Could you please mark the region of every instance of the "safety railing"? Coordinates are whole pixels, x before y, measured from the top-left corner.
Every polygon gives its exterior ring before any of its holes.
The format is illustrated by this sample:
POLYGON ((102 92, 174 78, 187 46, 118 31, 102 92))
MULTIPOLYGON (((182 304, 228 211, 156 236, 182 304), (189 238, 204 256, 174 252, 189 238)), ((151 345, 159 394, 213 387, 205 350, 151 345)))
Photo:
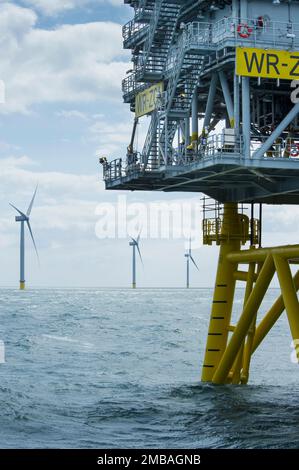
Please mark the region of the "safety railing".
POLYGON ((109 182, 121 179, 123 177, 138 173, 145 168, 142 155, 138 152, 134 152, 127 155, 127 158, 125 160, 121 159, 116 159, 110 162, 105 163, 103 166, 103 177, 104 181, 109 182))
POLYGON ((103 166, 103 177, 104 181, 114 181, 121 178, 123 175, 124 177, 123 160, 121 159, 116 159, 110 162, 106 162, 103 166))
POLYGON ((261 17, 240 20, 232 17, 228 17, 214 23, 198 22, 189 23, 186 28, 185 37, 185 41, 189 47, 199 48, 203 46, 207 48, 217 48, 220 44, 230 40, 233 45, 248 43, 250 45, 283 49, 291 49, 299 46, 299 23, 272 21, 267 16, 261 17))
POLYGON ((259 219, 252 219, 251 221, 245 213, 239 213, 237 222, 228 224, 223 221, 223 216, 214 218, 204 218, 202 226, 203 230, 203 243, 206 245, 212 245, 213 241, 217 244, 224 240, 232 240, 236 239, 241 241, 244 245, 247 241, 251 240, 254 245, 258 245, 260 238, 260 230, 261 228, 259 219))
POLYGON ((125 43, 132 39, 132 38, 136 39, 141 37, 141 36, 145 35, 148 29, 148 25, 144 23, 140 22, 136 22, 135 19, 134 19, 125 24, 122 31, 124 42, 125 43))
MULTIPOLYGON (((263 158, 273 158, 277 159, 282 158, 287 158, 297 160, 299 161, 299 137, 295 138, 296 137, 289 137, 285 138, 285 139, 281 137, 275 140, 275 141, 265 153, 263 158)), ((252 140, 251 145, 251 155, 253 158, 255 153, 261 145, 265 143, 269 136, 262 136, 255 140, 252 140)))
POLYGON ((130 72, 122 82, 122 90, 124 98, 130 97, 130 95, 134 95, 144 90, 148 85, 144 83, 137 82, 136 77, 136 72, 132 72, 131 74, 130 72))

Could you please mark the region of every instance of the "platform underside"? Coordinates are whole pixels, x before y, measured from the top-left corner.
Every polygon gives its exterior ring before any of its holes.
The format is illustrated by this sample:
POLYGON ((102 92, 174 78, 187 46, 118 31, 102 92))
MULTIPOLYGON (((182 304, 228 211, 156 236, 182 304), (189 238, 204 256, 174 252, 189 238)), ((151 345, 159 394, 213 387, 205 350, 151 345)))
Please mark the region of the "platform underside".
POLYGON ((221 202, 255 202, 271 204, 299 204, 299 159, 282 158, 278 159, 251 159, 247 161, 243 159, 233 157, 229 154, 223 154, 221 157, 195 162, 188 165, 178 166, 161 167, 157 170, 145 171, 130 169, 120 178, 110 181, 106 181, 106 189, 111 190, 182 192, 201 192, 221 202))

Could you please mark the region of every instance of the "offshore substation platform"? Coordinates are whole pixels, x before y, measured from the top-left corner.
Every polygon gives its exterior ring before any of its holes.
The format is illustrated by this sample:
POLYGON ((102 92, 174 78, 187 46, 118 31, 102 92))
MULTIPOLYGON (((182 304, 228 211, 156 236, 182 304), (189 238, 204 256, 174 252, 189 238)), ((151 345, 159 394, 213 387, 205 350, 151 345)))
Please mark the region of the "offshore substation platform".
POLYGON ((124 0, 134 10, 134 19, 123 27, 124 48, 132 50, 132 67, 123 81, 123 98, 135 114, 131 140, 125 157, 110 161, 102 158, 106 188, 110 190, 178 191, 203 193, 214 200, 217 209, 214 214, 205 207, 203 226, 203 241, 208 245, 215 243, 221 247, 202 375, 203 381, 219 384, 229 383, 244 384, 248 382, 251 356, 285 310, 293 339, 299 345, 299 306, 297 294, 299 287, 299 270, 294 274, 294 268, 299 259, 299 245, 262 248, 261 243, 261 204, 299 204, 299 90, 296 82, 299 78, 299 1, 285 0, 124 0), (260 318, 259 310, 275 273, 278 278, 282 293, 268 312, 260 318), (245 287, 242 311, 236 324, 231 325, 236 281, 242 281, 245 287), (137 152, 135 145, 136 128, 142 116, 148 116, 149 124, 142 152, 137 152), (244 202, 252 208, 247 216, 241 209, 244 202))

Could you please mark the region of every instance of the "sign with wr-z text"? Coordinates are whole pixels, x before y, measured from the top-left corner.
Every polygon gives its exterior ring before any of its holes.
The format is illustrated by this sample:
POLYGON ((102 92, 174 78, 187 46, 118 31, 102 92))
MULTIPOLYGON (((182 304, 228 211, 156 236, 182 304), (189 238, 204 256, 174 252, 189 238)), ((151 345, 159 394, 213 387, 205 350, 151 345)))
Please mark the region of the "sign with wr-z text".
POLYGON ((236 65, 237 75, 243 76, 280 79, 297 80, 299 79, 299 52, 294 52, 279 50, 247 48, 238 47, 236 53, 236 65))
POLYGON ((136 96, 135 107, 135 114, 137 118, 143 116, 152 112, 157 108, 158 99, 161 98, 162 94, 164 90, 164 83, 160 82, 148 88, 136 96))

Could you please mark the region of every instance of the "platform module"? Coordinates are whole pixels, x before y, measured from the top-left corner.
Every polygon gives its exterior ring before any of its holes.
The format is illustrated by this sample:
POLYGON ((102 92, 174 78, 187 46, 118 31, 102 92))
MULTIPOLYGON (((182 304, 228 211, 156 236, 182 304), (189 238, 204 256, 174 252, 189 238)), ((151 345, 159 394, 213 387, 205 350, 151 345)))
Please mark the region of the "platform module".
POLYGON ((287 313, 293 339, 299 343, 299 308, 297 293, 299 275, 293 276, 291 267, 299 258, 299 247, 261 248, 262 219, 253 217, 253 205, 270 204, 299 204, 299 2, 290 0, 155 0, 124 0, 132 8, 133 19, 123 27, 124 48, 132 50, 132 66, 123 81, 123 98, 132 111, 132 133, 126 153, 114 159, 102 159, 105 183, 107 190, 174 191, 203 193, 224 206, 213 222, 205 218, 203 228, 204 244, 217 243, 220 247, 220 256, 205 360, 203 370, 203 380, 218 383, 247 383, 251 355, 285 309, 287 313), (275 273, 281 286, 281 295, 267 316, 257 325, 260 305, 275 273), (230 324, 236 281, 245 282, 244 306, 236 326, 230 324), (136 146, 136 131, 141 120, 148 122, 148 130, 142 149, 136 146), (239 211, 242 203, 251 205, 251 214, 246 216, 239 211), (247 271, 240 271, 240 265, 247 265, 247 271))

